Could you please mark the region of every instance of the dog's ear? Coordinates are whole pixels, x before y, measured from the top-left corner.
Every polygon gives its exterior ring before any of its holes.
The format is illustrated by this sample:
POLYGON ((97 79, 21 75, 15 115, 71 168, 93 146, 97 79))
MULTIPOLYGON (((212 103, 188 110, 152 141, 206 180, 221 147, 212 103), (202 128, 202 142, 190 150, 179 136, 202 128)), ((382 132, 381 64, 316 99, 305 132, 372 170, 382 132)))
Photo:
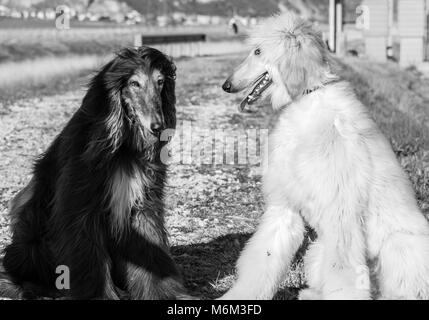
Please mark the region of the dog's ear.
POLYGON ((329 69, 326 59, 327 50, 320 35, 312 31, 304 33, 302 32, 297 34, 289 33, 286 36, 285 47, 286 57, 279 60, 279 69, 286 87, 291 97, 294 98, 302 94, 305 90, 320 86, 324 83, 329 69))
POLYGON ((168 65, 164 66, 163 71, 165 78, 164 86, 161 93, 162 105, 164 116, 166 128, 175 129, 176 125, 176 110, 175 106, 176 102, 175 89, 175 83, 176 73, 175 75, 176 68, 174 64, 171 60, 167 58, 168 62, 168 65))
POLYGON ((105 103, 109 105, 105 113, 93 127, 91 131, 91 136, 86 148, 84 155, 87 160, 95 160, 102 162, 110 160, 106 155, 113 155, 116 150, 118 150, 122 143, 124 134, 124 114, 121 102, 120 94, 117 92, 111 94, 109 98, 105 100, 105 103), (103 160, 98 156, 104 155, 103 160))
POLYGON ((104 66, 100 71, 91 81, 90 86, 81 106, 80 111, 85 120, 90 114, 90 118, 95 120, 91 127, 89 134, 90 135, 84 155, 86 160, 106 161, 110 160, 105 155, 112 155, 120 147, 124 133, 124 109, 122 105, 121 92, 121 84, 125 78, 122 73, 117 71, 118 59, 120 59, 116 57, 104 66))

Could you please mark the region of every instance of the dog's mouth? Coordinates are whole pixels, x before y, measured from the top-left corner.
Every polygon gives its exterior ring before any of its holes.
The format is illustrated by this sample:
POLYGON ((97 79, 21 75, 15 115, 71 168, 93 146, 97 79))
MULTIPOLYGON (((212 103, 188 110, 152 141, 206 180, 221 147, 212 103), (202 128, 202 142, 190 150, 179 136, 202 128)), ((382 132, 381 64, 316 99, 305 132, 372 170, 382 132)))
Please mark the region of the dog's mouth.
POLYGON ((153 142, 158 140, 160 139, 161 131, 154 132, 154 131, 150 129, 150 125, 146 124, 146 122, 141 114, 140 114, 134 110, 134 114, 126 114, 128 119, 129 125, 136 128, 141 136, 144 137, 148 138, 148 142, 153 142))
POLYGON ((240 104, 240 111, 243 111, 245 109, 246 105, 250 105, 257 101, 261 96, 262 94, 272 83, 273 82, 268 72, 264 72, 266 73, 261 74, 254 82, 252 86, 249 87, 253 88, 250 91, 242 101, 240 104))

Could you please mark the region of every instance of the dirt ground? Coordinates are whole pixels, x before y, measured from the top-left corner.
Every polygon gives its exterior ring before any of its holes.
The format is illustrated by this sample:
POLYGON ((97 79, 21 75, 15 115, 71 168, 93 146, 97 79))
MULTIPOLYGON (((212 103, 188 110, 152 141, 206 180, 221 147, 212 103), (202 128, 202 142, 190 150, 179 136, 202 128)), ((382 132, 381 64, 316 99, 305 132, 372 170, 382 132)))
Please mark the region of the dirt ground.
MULTIPOLYGON (((170 235, 173 255, 183 273, 186 285, 192 294, 208 299, 218 297, 231 285, 234 275, 234 264, 246 241, 254 230, 263 211, 264 203, 261 192, 261 178, 258 172, 258 165, 220 165, 194 164, 172 164, 169 179, 167 197, 167 225, 170 235)), ((78 107, 85 91, 72 86, 73 90, 59 94, 22 99, 9 104, 0 113, 0 238, 0 250, 11 240, 8 229, 7 204, 14 194, 30 180, 32 160, 45 149, 78 107)), ((184 121, 202 129, 226 129, 241 132, 250 128, 268 128, 273 118, 268 107, 259 108, 246 113, 239 113, 236 108, 240 100, 239 96, 225 94, 221 89, 222 82, 242 57, 235 56, 203 57, 178 61, 177 80, 178 113, 179 125, 184 121)), ((419 197, 419 205, 428 213, 427 180, 429 176, 428 166, 421 160, 428 150, 423 142, 411 151, 396 150, 403 165, 410 174, 419 197)), ((295 299, 298 289, 306 285, 299 253, 298 258, 291 268, 276 299, 295 299)), ((373 101, 362 91, 360 97, 365 103, 387 103, 388 92, 373 101)), ((396 122, 379 118, 379 123, 388 135, 390 126, 396 126, 396 122)), ((344 76, 354 81, 361 81, 362 76, 350 69, 344 76)), ((372 84, 366 80, 361 90, 367 89, 372 84)), ((392 141, 397 149, 404 144, 392 141)), ((425 132, 421 139, 427 140, 425 132)), ((392 116, 385 112, 386 117, 392 116)))

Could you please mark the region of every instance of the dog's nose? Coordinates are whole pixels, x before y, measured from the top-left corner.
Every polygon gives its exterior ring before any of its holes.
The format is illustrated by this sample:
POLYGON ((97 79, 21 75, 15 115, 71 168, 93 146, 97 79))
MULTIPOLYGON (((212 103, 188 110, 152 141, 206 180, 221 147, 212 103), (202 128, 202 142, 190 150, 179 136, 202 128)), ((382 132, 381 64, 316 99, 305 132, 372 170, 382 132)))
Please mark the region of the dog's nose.
POLYGON ((157 134, 162 130, 162 126, 161 123, 156 122, 152 122, 154 123, 151 123, 150 128, 153 133, 157 134))
POLYGON ((223 84, 222 88, 224 91, 229 93, 231 92, 231 88, 232 86, 230 81, 228 80, 223 84))

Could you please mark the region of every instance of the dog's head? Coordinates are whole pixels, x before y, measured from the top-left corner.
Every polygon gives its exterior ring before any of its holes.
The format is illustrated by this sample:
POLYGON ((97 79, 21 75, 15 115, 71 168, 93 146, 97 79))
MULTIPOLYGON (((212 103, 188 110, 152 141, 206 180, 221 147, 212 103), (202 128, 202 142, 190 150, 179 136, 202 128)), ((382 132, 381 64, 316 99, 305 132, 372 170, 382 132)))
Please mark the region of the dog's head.
POLYGON ((170 58, 154 48, 146 47, 141 47, 137 49, 126 48, 117 53, 116 57, 105 66, 103 71, 99 74, 100 80, 110 96, 111 104, 114 104, 116 108, 121 108, 130 120, 134 126, 140 126, 146 132, 157 136, 162 129, 175 127, 175 67, 170 58))
POLYGON ((250 53, 225 82, 222 87, 227 92, 234 93, 247 89, 246 95, 240 106, 243 110, 247 104, 252 104, 264 98, 271 98, 273 108, 278 108, 287 104, 297 97, 303 94, 305 90, 320 86, 334 77, 330 72, 329 59, 329 54, 321 35, 312 28, 311 24, 290 13, 269 18, 249 32, 249 43, 251 47, 250 53))

